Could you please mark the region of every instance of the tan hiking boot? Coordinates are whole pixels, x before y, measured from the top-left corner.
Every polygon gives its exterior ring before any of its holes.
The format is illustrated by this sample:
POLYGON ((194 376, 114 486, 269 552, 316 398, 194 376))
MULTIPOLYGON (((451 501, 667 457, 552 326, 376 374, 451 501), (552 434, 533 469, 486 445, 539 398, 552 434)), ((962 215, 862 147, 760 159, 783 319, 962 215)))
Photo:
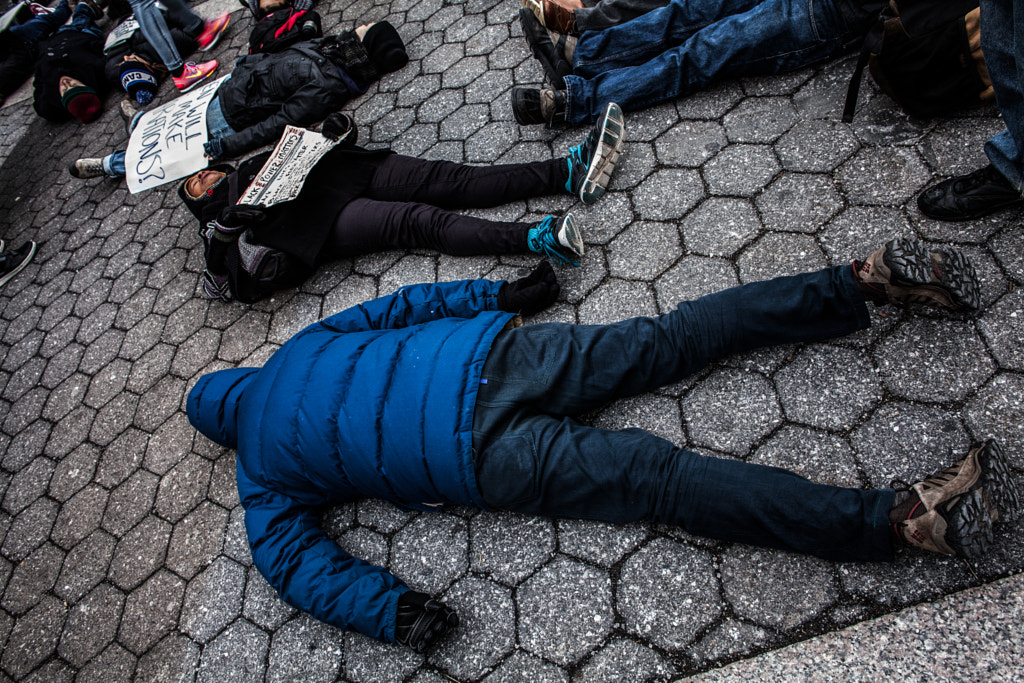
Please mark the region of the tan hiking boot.
POLYGON ((889 516, 899 538, 909 545, 934 552, 963 557, 973 561, 981 558, 993 542, 993 522, 1011 517, 1019 506, 1019 496, 1009 474, 1009 467, 997 443, 992 439, 973 445, 964 459, 897 494, 897 502, 889 516))
POLYGON ((876 251, 863 262, 855 261, 854 266, 861 288, 870 296, 896 304, 915 303, 951 309, 971 308, 976 310, 981 304, 980 286, 974 268, 962 253, 952 248, 940 247, 932 252, 920 241, 898 237, 876 251))

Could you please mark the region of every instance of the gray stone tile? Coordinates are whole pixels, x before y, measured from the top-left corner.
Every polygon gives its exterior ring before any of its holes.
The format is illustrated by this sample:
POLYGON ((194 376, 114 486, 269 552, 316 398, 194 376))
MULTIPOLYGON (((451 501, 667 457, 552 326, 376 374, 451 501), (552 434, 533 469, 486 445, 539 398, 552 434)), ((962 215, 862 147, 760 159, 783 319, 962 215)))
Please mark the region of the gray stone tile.
POLYGON ((990 380, 965 407, 965 420, 972 434, 977 438, 996 437, 1013 464, 1019 468, 1024 466, 1024 436, 1018 428, 1024 415, 1024 400, 1021 391, 1024 386, 1024 379, 1020 375, 1008 373, 1000 373, 990 380))
POLYGON ((238 564, 225 558, 221 557, 196 577, 190 581, 186 590, 179 623, 180 630, 197 642, 205 644, 219 633, 240 614, 246 579, 246 570, 238 564))
POLYGON ((882 400, 883 394, 879 375, 866 354, 833 346, 819 345, 805 348, 794 361, 781 369, 774 378, 785 415, 789 419, 823 429, 848 429, 882 400))
POLYGON ((706 200, 684 218, 681 224, 681 229, 688 252, 709 256, 731 257, 741 248, 757 236, 762 227, 760 219, 749 202, 737 199, 721 198, 714 197, 706 200))
POLYGON ((808 235, 788 233, 768 233, 760 238, 739 257, 740 280, 744 283, 766 280, 785 275, 792 275, 817 270, 827 265, 821 249, 812 237, 808 235))
POLYGON ((210 564, 221 551, 229 515, 227 510, 208 501, 204 501, 183 519, 176 524, 170 540, 165 566, 183 578, 190 579, 201 570, 210 564))
POLYGON ((785 425, 751 455, 748 462, 787 469, 818 483, 840 486, 859 488, 863 485, 853 453, 846 440, 836 435, 796 426, 785 425))
POLYGON ((810 233, 816 232, 843 208, 843 201, 836 189, 834 183, 828 176, 822 175, 782 173, 756 200, 756 204, 762 215, 765 226, 771 230, 790 231, 810 233))
POLYGON ((412 588, 433 595, 441 593, 468 568, 468 529, 465 521, 445 514, 426 514, 418 517, 405 527, 394 537, 390 570, 412 588))
POLYGON ((109 584, 100 584, 73 607, 69 611, 58 647, 58 654, 76 668, 80 668, 93 657, 98 654, 112 642, 118 626, 125 597, 123 593, 109 584))
POLYGON ((771 642, 772 636, 770 632, 760 627, 732 619, 728 619, 716 625, 702 640, 688 650, 688 654, 702 667, 710 663, 732 658, 749 653, 752 649, 760 647, 771 642))
POLYGON ((61 459, 54 469, 49 485, 48 495, 59 502, 64 502, 78 491, 92 479, 99 456, 99 450, 90 443, 83 443, 68 455, 61 459))
POLYGON ((911 149, 899 147, 887 147, 861 151, 837 169, 837 175, 844 193, 850 201, 857 204, 878 205, 898 205, 904 203, 919 191, 929 179, 929 174, 917 153, 911 149))
POLYGON ((703 174, 710 194, 715 195, 752 196, 765 186, 780 170, 780 166, 771 147, 763 145, 737 144, 728 147, 704 165, 703 174))
POLYGON ((47 596, 26 615, 16 622, 0 658, 0 666, 17 679, 24 677, 34 668, 51 656, 56 649, 68 608, 56 598, 47 596))
POLYGON ((735 108, 722 118, 729 141, 743 143, 770 143, 790 129, 797 121, 796 111, 788 98, 778 97, 746 98, 735 108))
POLYGON ((343 638, 342 632, 307 616, 300 616, 276 630, 271 640, 266 680, 273 683, 300 680, 312 683, 329 683, 337 677, 342 662, 343 638))
POLYGON ((682 254, 678 230, 675 225, 663 223, 637 222, 623 231, 609 244, 608 251, 609 269, 611 276, 631 280, 650 280, 655 278, 676 261, 682 254))
POLYGON ((203 648, 197 680, 202 683, 218 683, 222 681, 243 680, 262 680, 266 669, 266 656, 269 649, 270 638, 267 634, 243 619, 238 619, 203 648))
POLYGON ((172 633, 139 659, 134 680, 166 681, 170 683, 187 683, 195 680, 200 654, 200 647, 182 635, 172 633))
POLYGON ((156 571, 163 564, 172 527, 168 523, 153 516, 149 516, 121 537, 114 552, 109 571, 109 579, 120 588, 131 591, 156 571))
POLYGON ((784 169, 799 172, 831 172, 856 151, 860 147, 859 143, 847 125, 835 121, 825 120, 801 120, 796 123, 793 128, 780 138, 775 148, 784 169))
POLYGON ((759 374, 723 369, 714 372, 682 400, 682 412, 690 438, 695 444, 740 456, 745 455, 754 443, 781 423, 782 415, 775 392, 768 380, 759 374))
POLYGON ((107 575, 109 564, 115 548, 116 539, 103 531, 96 531, 69 552, 63 562, 60 574, 53 589, 54 593, 65 601, 74 603, 94 587, 107 575))
POLYGON ((15 566, 5 589, 0 607, 14 615, 24 614, 46 596, 47 592, 54 587, 64 559, 65 555, 60 549, 50 544, 46 544, 36 550, 27 558, 15 566))
POLYGON ((667 220, 680 218, 705 196, 704 186, 697 172, 689 169, 663 169, 656 172, 644 181, 634 194, 633 201, 636 212, 643 218, 649 220, 667 220))
POLYGON ((269 631, 276 631, 297 612, 283 601, 255 567, 248 569, 248 577, 244 599, 243 616, 254 623, 269 631))
MULTIPOLYGON (((658 138, 655 143, 656 158, 663 164, 673 166, 698 167, 721 151, 728 143, 723 127, 716 122, 702 121, 682 121, 658 138)), ((633 153, 631 145, 627 152, 633 153)))
POLYGON ((637 316, 657 314, 657 309, 653 295, 645 284, 614 279, 609 279, 588 297, 579 308, 579 319, 581 324, 607 324, 637 316))
POLYGON ((212 467, 210 461, 192 453, 179 463, 161 478, 154 507, 155 513, 171 522, 178 522, 205 498, 212 467))
POLYGON ((429 656, 431 662, 457 679, 464 680, 476 680, 488 672, 515 647, 515 612, 511 591, 476 577, 468 577, 453 586, 443 597, 445 604, 456 611, 461 619, 459 627, 451 631, 429 656))
POLYGON ((521 681, 530 681, 536 683, 569 683, 569 678, 561 669, 536 657, 530 655, 518 649, 481 682, 485 683, 517 683, 521 681))
POLYGON ((115 643, 104 650, 101 654, 80 670, 75 679, 77 683, 129 683, 132 679, 136 664, 138 659, 115 643))
POLYGON ((39 498, 34 502, 15 516, 3 542, 2 551, 5 557, 16 562, 20 562, 26 558, 47 539, 59 512, 59 506, 54 502, 46 498, 39 498))
POLYGON ((125 604, 117 641, 126 648, 136 654, 143 654, 151 648, 177 625, 186 583, 180 578, 165 570, 160 570, 128 595, 125 604))
POLYGON ((573 680, 582 683, 616 683, 628 681, 638 681, 666 680, 676 673, 675 667, 667 660, 652 649, 626 639, 615 639, 608 645, 591 657, 575 676, 573 680))
POLYGON ((49 457, 37 457, 27 465, 16 472, 8 485, 2 501, 2 509, 10 514, 15 515, 32 503, 36 499, 45 493, 53 475, 56 465, 49 457))
POLYGON ((507 585, 515 585, 531 574, 552 556, 555 548, 555 536, 553 523, 546 519, 509 513, 478 515, 472 519, 470 526, 470 570, 487 574, 493 579, 507 585))
POLYGON ((98 485, 93 484, 84 488, 63 504, 54 524, 51 534, 51 539, 60 546, 66 549, 72 548, 89 535, 99 528, 101 519, 110 493, 98 485))

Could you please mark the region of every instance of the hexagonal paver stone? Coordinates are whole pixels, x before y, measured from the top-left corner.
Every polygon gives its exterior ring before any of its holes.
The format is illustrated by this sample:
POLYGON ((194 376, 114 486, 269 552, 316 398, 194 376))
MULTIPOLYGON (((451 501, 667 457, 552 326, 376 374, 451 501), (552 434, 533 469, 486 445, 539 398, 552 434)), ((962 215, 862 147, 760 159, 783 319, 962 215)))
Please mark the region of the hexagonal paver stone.
POLYGON ((362 527, 344 533, 337 541, 340 547, 353 556, 375 565, 382 566, 387 566, 389 553, 387 537, 362 527))
POLYGON ((724 117, 723 122, 730 141, 734 142, 763 143, 771 142, 784 133, 796 122, 797 116, 794 108, 788 98, 776 97, 767 97, 763 98, 748 98, 724 117))
POLYGON ((107 575, 109 564, 114 551, 116 539, 103 531, 96 531, 70 551, 64 561, 53 592, 67 602, 75 602, 88 592, 107 575))
POLYGON ((971 323, 948 320, 911 319, 899 327, 894 334, 881 342, 875 353, 882 379, 887 389, 897 395, 908 399, 934 402, 962 400, 985 382, 996 368, 971 323))
POLYGON ((727 369, 721 369, 714 372, 683 399, 682 408, 688 431, 694 443, 736 455, 744 455, 756 441, 773 429, 783 420, 774 390, 769 381, 760 374, 727 369))
POLYGON ((470 538, 472 550, 470 554, 470 567, 473 571, 490 574, 492 578, 508 585, 514 585, 530 574, 551 556, 555 547, 555 536, 553 523, 549 520, 533 516, 527 516, 510 513, 476 515, 470 523, 470 538))
POLYGON ((600 250, 589 249, 581 261, 581 267, 572 269, 568 272, 559 273, 559 281, 561 285, 561 298, 570 303, 579 304, 587 294, 593 290, 607 275, 607 270, 604 257, 600 250))
POLYGON ((79 671, 76 678, 76 683, 129 683, 135 670, 137 661, 136 657, 118 645, 114 643, 79 671))
POLYGON ((613 626, 614 616, 611 604, 611 583, 607 573, 564 557, 558 557, 521 585, 517 593, 519 620, 519 642, 524 649, 563 666, 572 665, 604 641, 613 626))
MULTIPOLYGON (((184 412, 178 412, 160 426, 150 438, 146 446, 144 465, 150 471, 163 476, 173 467, 182 461, 187 455, 195 442, 196 430, 190 425, 184 412)), ((201 465, 191 463, 193 468, 201 465)))
POLYGON ((200 662, 197 682, 202 683, 222 683, 226 681, 262 681, 266 667, 266 655, 268 651, 270 639, 268 635, 247 621, 240 619, 229 626, 203 649, 200 662))
POLYGON ((13 561, 18 562, 26 558, 38 547, 43 544, 50 533, 58 513, 58 505, 47 498, 39 498, 34 503, 14 517, 13 521, 3 541, 3 555, 13 561))
POLYGON ((772 635, 763 628, 735 620, 727 619, 713 628, 711 632, 695 645, 686 653, 701 666, 728 658, 749 653, 753 648, 761 646, 770 641, 772 635))
POLYGON ((51 544, 45 544, 34 552, 25 560, 15 566, 0 603, 3 609, 14 615, 22 614, 38 603, 55 584, 64 559, 64 553, 51 544))
POLYGON ((54 461, 46 457, 37 457, 27 466, 16 472, 3 496, 3 510, 11 514, 16 514, 29 505, 46 492, 52 476, 56 467, 54 461))
POLYGON ((163 564, 166 554, 167 545, 172 529, 170 524, 153 516, 149 516, 120 539, 115 550, 108 577, 119 587, 128 591, 139 585, 163 564))
POLYGON ((422 664, 424 657, 401 645, 384 643, 357 633, 344 633, 345 667, 345 676, 355 683, 399 683, 404 680, 422 664))
POLYGON ((403 510, 388 502, 377 499, 360 500, 357 506, 357 517, 359 524, 368 526, 384 533, 390 533, 398 530, 412 519, 420 514, 414 511, 403 510))
POLYGON ((60 656, 79 669, 90 659, 104 649, 113 641, 125 599, 124 594, 109 584, 101 584, 71 609, 64 627, 58 649, 60 656))
POLYGON ((633 224, 615 238, 609 245, 609 269, 612 276, 627 279, 653 279, 672 264, 682 253, 678 230, 673 224, 639 222, 633 224))
POLYGON ((51 536, 54 542, 66 549, 71 548, 98 528, 109 496, 109 492, 97 485, 91 485, 84 488, 63 505, 54 525, 51 536))
POLYGON ((118 486, 110 495, 102 522, 102 527, 114 535, 121 535, 136 524, 151 511, 160 478, 148 471, 140 470, 118 486))
POLYGON ((603 284, 587 298, 579 308, 580 324, 607 324, 642 315, 657 315, 657 308, 653 296, 645 283, 631 282, 614 279, 610 279, 603 284))
POLYGON ((671 663, 651 649, 629 640, 615 639, 611 643, 594 654, 573 679, 581 683, 619 683, 626 681, 666 680, 676 672, 671 663))
POLYGON ((817 270, 827 265, 820 247, 811 235, 772 232, 761 237, 740 256, 739 263, 740 280, 744 283, 766 280, 785 275, 793 275, 817 270))
POLYGON ((130 593, 126 601, 118 637, 119 642, 136 654, 145 653, 177 624, 186 582, 168 571, 161 569, 142 585, 130 593))
POLYGON ((607 568, 612 566, 643 542, 647 535, 647 527, 639 523, 620 525, 596 521, 559 519, 558 523, 558 538, 560 551, 607 568))
POLYGON ((756 238, 762 227, 760 219, 748 201, 736 199, 712 197, 706 200, 683 220, 681 227, 686 247, 690 251, 702 255, 730 257, 746 244, 756 238))
POLYGON ((957 418, 944 409, 899 402, 889 402, 877 409, 870 419, 851 434, 851 442, 871 487, 886 487, 893 478, 913 482, 932 472, 943 469, 966 455, 969 438, 957 418))
POLYGON ((283 601, 256 568, 252 567, 248 570, 247 583, 244 601, 243 615, 249 620, 269 631, 274 631, 294 615, 298 611, 283 601))
POLYGON ((186 591, 180 619, 180 627, 182 631, 200 643, 208 642, 240 613, 246 578, 246 570, 240 565, 228 559, 221 557, 190 582, 186 591))
POLYGON ((869 207, 851 206, 827 224, 819 234, 819 241, 834 264, 840 264, 854 259, 865 260, 867 256, 892 239, 899 237, 914 237, 913 230, 902 212, 896 209, 881 207, 869 207))
POLYGON ((721 125, 716 122, 704 121, 682 121, 657 139, 655 146, 658 160, 665 165, 675 166, 698 167, 716 154, 727 145, 726 135, 721 125))
POLYGON ((693 256, 686 256, 656 281, 659 307, 665 313, 677 307, 680 302, 694 300, 708 294, 723 290, 739 284, 734 265, 723 259, 715 259, 693 256))
POLYGON ((817 483, 848 487, 860 487, 862 482, 858 473, 858 465, 846 440, 836 435, 791 425, 785 425, 751 455, 749 462, 788 469, 817 483))
POLYGON ((889 146, 878 148, 863 149, 839 168, 836 174, 849 201, 857 204, 880 205, 895 205, 904 203, 928 182, 931 176, 916 151, 911 148, 889 146))
POLYGON ((411 255, 401 259, 385 272, 380 278, 379 291, 381 296, 389 294, 404 286, 425 282, 433 281, 436 277, 436 263, 433 257, 411 255))
POLYGON ((726 598, 737 615, 764 626, 785 630, 792 629, 822 614, 839 596, 830 564, 820 559, 772 550, 736 545, 725 551, 722 562, 722 581, 726 598))
POLYGON ((713 195, 728 195, 750 197, 766 186, 781 168, 771 148, 764 145, 743 145, 735 144, 727 147, 718 155, 704 165, 704 177, 708 185, 709 193, 713 195))
POLYGON ((266 680, 270 683, 283 683, 293 681, 307 681, 311 683, 331 683, 337 677, 342 660, 343 636, 342 632, 307 615, 302 615, 274 631, 271 642, 266 680))
POLYGON ((20 679, 49 657, 56 648, 68 609, 57 598, 47 596, 25 616, 17 620, 0 657, 0 666, 16 679, 20 679))
MULTIPOLYGON (((657 165, 653 145, 642 143, 628 143, 628 152, 623 154, 617 163, 608 189, 616 191, 635 188, 651 175, 657 165)), ((627 134, 631 131, 627 130, 627 134)))
POLYGON ((764 218, 765 226, 773 230, 803 232, 811 233, 815 232, 843 208, 843 202, 835 187, 834 182, 827 176, 819 175, 783 173, 757 198, 756 203, 764 218))
POLYGON ((177 523, 171 537, 166 563, 167 567, 186 579, 192 578, 197 572, 211 563, 216 555, 220 553, 223 544, 225 527, 229 516, 228 511, 208 501, 204 501, 193 512, 177 523))
POLYGON ((163 477, 160 483, 154 507, 157 514, 175 523, 196 506, 206 497, 206 491, 212 469, 212 463, 204 458, 194 454, 190 454, 163 477))
POLYGON ((484 683, 520 683, 525 680, 534 683, 569 683, 569 677, 560 669, 520 650, 518 650, 509 657, 493 672, 481 681, 484 683))
POLYGON ((200 647, 181 634, 170 634, 162 641, 139 660, 134 680, 143 681, 165 681, 169 683, 187 683, 194 681, 200 655, 200 647))
POLYGON ((704 186, 697 171, 688 169, 662 169, 647 178, 633 194, 634 207, 639 215, 646 220, 671 220, 680 218, 705 196, 704 186))
POLYGON ((784 169, 800 172, 830 172, 857 150, 860 145, 848 126, 837 121, 823 120, 802 120, 778 140, 774 147, 784 169))
POLYGON ((993 354, 1002 368, 1024 370, 1024 316, 1021 312, 1024 308, 1024 289, 1018 288, 1001 298, 998 303, 987 310, 979 321, 979 328, 993 354))
POLYGON ((1024 432, 1019 428, 1024 421, 1024 377, 1009 373, 1004 373, 996 376, 984 387, 977 394, 966 406, 965 413, 966 420, 973 434, 978 438, 994 437, 998 439, 1004 452, 1012 463, 1019 468, 1024 467, 1024 432))
POLYGON ((432 663, 446 671, 457 680, 477 680, 506 656, 515 646, 515 609, 510 590, 477 577, 467 577, 455 584, 443 597, 444 602, 459 614, 460 626, 448 634, 440 644, 432 650, 429 656, 432 663))
POLYGON ((88 443, 83 443, 58 463, 49 484, 49 495, 60 502, 66 501, 90 481, 94 473, 99 456, 99 449, 88 443))
POLYGON ((140 398, 139 404, 135 416, 134 424, 146 432, 153 432, 170 417, 176 413, 180 408, 185 388, 185 382, 181 380, 170 376, 166 376, 140 398))
POLYGON ((997 260, 1016 282, 1024 281, 1024 237, 1019 230, 1007 229, 990 241, 990 249, 997 260))
POLYGON ((781 369, 774 378, 785 414, 790 420, 825 429, 846 429, 851 427, 862 415, 876 406, 882 399, 881 382, 867 354, 847 349, 824 345, 815 345, 802 350, 796 359, 781 369))
POLYGON ((413 588, 432 595, 438 595, 468 568, 468 532, 466 522, 459 518, 445 514, 439 513, 420 516, 399 532, 393 539, 393 557, 390 570, 413 588))
POLYGON ((657 538, 627 560, 623 566, 617 592, 617 609, 624 619, 628 631, 641 637, 659 647, 676 651, 683 649, 703 630, 716 620, 721 613, 722 606, 714 563, 710 554, 694 547, 662 538, 657 538))

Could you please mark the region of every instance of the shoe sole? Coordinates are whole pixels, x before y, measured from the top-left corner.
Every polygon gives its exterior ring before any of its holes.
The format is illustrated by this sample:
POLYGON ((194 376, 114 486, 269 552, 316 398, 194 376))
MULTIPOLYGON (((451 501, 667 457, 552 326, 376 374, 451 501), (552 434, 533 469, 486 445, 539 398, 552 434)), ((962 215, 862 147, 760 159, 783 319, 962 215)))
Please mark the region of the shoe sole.
POLYGON ((562 220, 557 236, 560 243, 567 244, 569 249, 579 258, 583 258, 585 247, 581 232, 578 227, 573 215, 569 212, 562 220))
POLYGON ((556 48, 542 22, 538 20, 530 9, 522 8, 520 12, 520 21, 527 41, 535 58, 541 63, 546 75, 557 89, 564 89, 563 81, 564 77, 572 74, 572 66, 564 58, 559 56, 556 48))
POLYGON ((180 88, 175 83, 175 86, 178 90, 179 93, 186 93, 197 87, 203 83, 210 78, 211 73, 201 79, 190 84, 184 88, 180 88))
POLYGON ((943 255, 943 261, 937 272, 939 279, 938 283, 932 282, 931 275, 936 272, 936 268, 928 249, 920 241, 904 238, 898 238, 887 244, 883 257, 885 265, 891 270, 890 281, 900 286, 924 287, 946 292, 958 306, 976 309, 981 306, 981 292, 975 269, 961 253, 951 249, 939 248, 934 251, 943 255))
POLYGON ((993 522, 1009 522, 1016 518, 1020 509, 1020 495, 1012 476, 1010 467, 1001 448, 995 440, 989 439, 979 444, 975 444, 972 449, 980 446, 981 450, 978 454, 978 460, 982 470, 982 484, 980 488, 987 503, 990 516, 993 522))
POLYGON ((946 540, 958 556, 963 557, 972 562, 976 562, 985 556, 994 541, 992 521, 980 489, 963 494, 954 504, 946 516, 947 524, 946 540))
POLYGON ((0 278, 0 288, 12 279, 24 269, 32 260, 38 249, 38 245, 33 242, 30 251, 24 260, 10 272, 0 278))
POLYGON ((622 111, 616 103, 608 103, 600 120, 601 139, 599 147, 587 170, 587 175, 580 189, 579 198, 586 204, 592 204, 604 194, 624 145, 624 125, 622 111))

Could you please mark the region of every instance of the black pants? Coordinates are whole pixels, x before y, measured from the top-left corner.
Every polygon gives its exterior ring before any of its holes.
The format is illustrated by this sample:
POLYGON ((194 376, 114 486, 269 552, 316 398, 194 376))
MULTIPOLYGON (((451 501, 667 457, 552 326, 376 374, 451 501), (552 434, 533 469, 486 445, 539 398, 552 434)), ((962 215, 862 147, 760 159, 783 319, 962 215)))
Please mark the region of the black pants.
POLYGON ((362 196, 349 202, 338 216, 326 246, 329 258, 396 248, 428 248, 454 255, 510 254, 527 251, 527 231, 531 224, 500 222, 452 213, 447 210, 492 207, 518 200, 565 191, 568 169, 565 159, 492 166, 471 166, 444 161, 430 161, 395 154, 389 156, 376 168, 369 186, 362 196))

